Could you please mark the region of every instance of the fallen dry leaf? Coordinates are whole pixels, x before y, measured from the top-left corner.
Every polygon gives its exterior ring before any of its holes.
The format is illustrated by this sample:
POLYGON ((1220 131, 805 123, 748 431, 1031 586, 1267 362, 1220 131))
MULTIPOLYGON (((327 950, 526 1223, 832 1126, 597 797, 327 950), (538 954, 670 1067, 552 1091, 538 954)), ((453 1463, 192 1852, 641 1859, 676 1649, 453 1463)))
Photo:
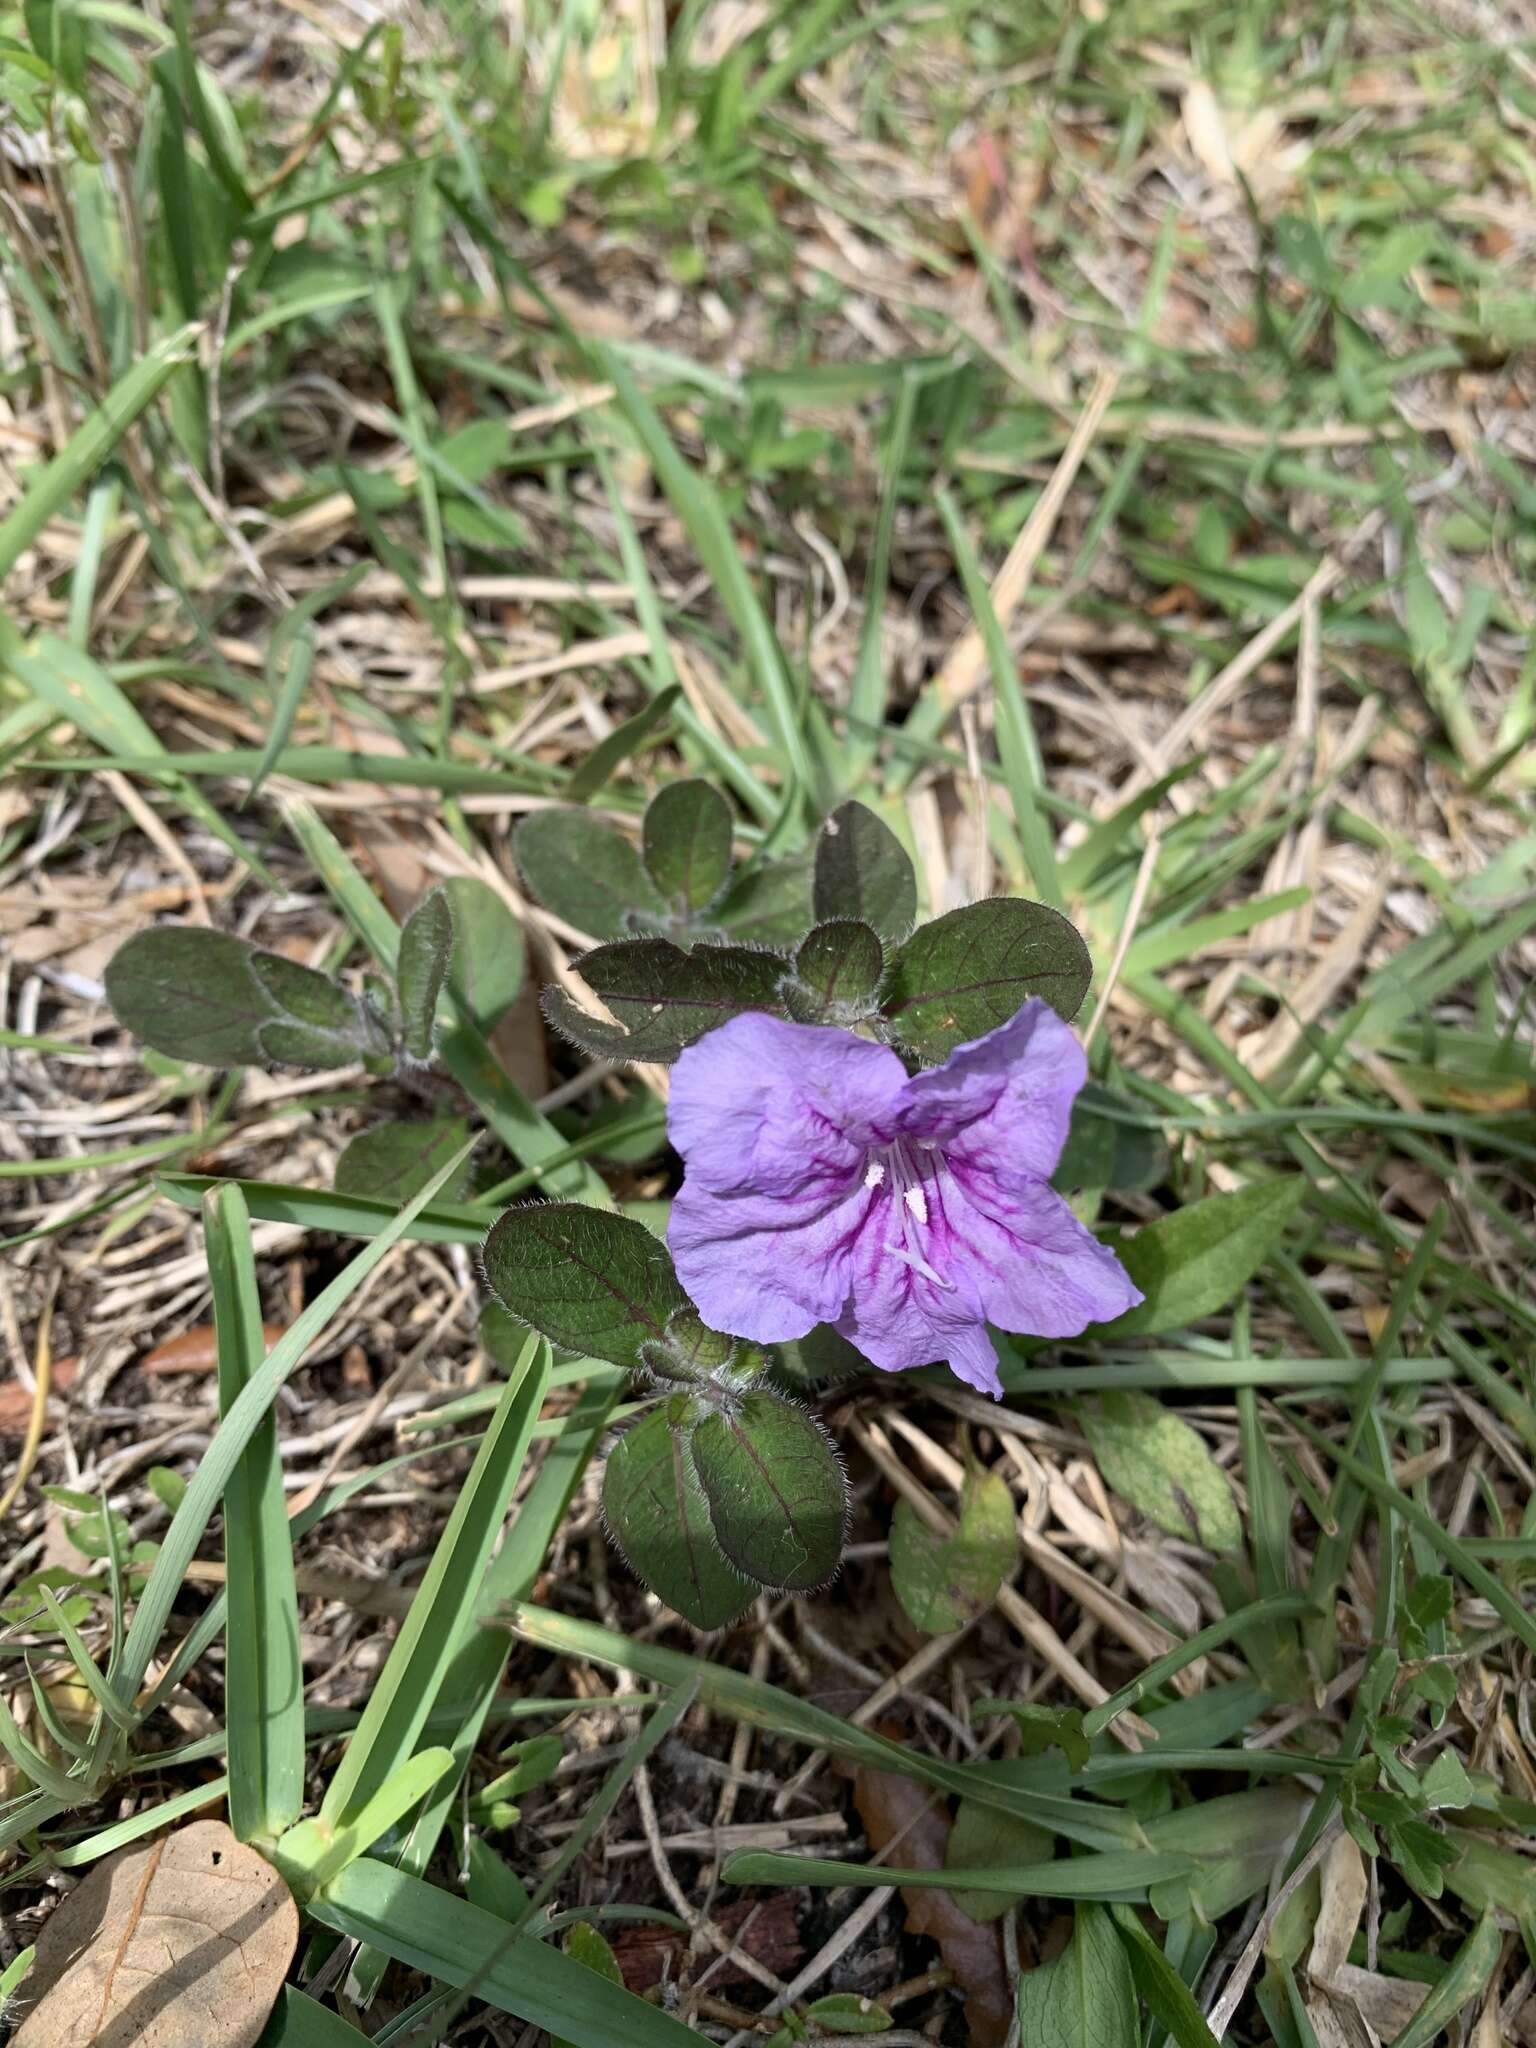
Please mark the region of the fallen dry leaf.
POLYGON ((298 1912, 279 1874, 220 1821, 206 1820, 104 1861, 57 1907, 39 1936, 36 1961, 21 1994, 30 2003, 11 2048, 255 2048, 297 1948, 298 1912))
MULTIPOLYGON (((192 1328, 156 1347, 140 1361, 140 1369, 148 1374, 159 1376, 212 1371, 217 1367, 217 1339, 213 1325, 192 1328)), ((284 1333, 281 1326, 263 1325, 264 1344, 270 1349, 284 1333)))
MULTIPOLYGON (((0 1437, 23 1437, 26 1433, 34 1405, 34 1392, 13 1379, 0 1386, 0 1437)), ((73 1381, 78 1371, 79 1362, 76 1357, 54 1361, 50 1372, 50 1402, 73 1381)))
MULTIPOLYGON (((998 2048, 1009 2032, 1014 2004, 1008 1981, 998 1925, 979 1925, 961 1911, 947 1891, 911 1888, 902 1890, 907 1932, 933 1938, 964 1997, 965 2016, 972 2048, 998 2048)), ((897 1867, 943 1870, 952 1823, 944 1800, 915 1781, 895 1773, 860 1770, 854 1776, 853 1800, 874 1851, 879 1852, 892 1845, 890 1861, 897 1867)))
MULTIPOLYGON (((639 1995, 661 1983, 689 1982, 689 1973, 708 1970, 711 1987, 753 1982, 748 1972, 731 1962, 721 1962, 710 1949, 690 1960, 688 1938, 664 1926, 632 1926, 616 1931, 612 1945, 626 1988, 639 1995)), ((737 1901, 710 1911, 711 1922, 720 1933, 739 1942, 740 1951, 779 1976, 791 1976, 804 1959, 792 1896, 783 1891, 762 1902, 737 1901)))

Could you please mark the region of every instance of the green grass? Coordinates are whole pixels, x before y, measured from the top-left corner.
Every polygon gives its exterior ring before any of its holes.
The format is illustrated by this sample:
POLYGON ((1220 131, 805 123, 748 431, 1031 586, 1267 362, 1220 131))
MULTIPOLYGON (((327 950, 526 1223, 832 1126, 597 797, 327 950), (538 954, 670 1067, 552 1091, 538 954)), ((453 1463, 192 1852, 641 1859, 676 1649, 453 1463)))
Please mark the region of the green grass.
MULTIPOLYGON (((1097 1987, 1099 2037, 1194 2048, 1224 1994, 1236 2038, 1310 2048, 1330 1993, 1306 1969, 1334 1838, 1375 1862, 1356 1962, 1429 1985, 1407 2048, 1511 1995, 1536 1936, 1515 1708, 1531 1650, 1536 957, 1536 496, 1522 424, 1531 46, 1391 7, 877 5, 780 7, 745 32, 708 0, 631 16, 537 0, 520 34, 466 0, 344 46, 276 9, 260 74, 213 16, 55 1, 5 24, 0 87, 54 170, 10 164, 0 488, 0 949, 9 948, 0 1051, 18 1133, 0 1158, 11 1343, 32 1357, 50 1293, 81 1357, 216 1323, 219 1416, 169 1516, 145 1476, 123 1379, 54 1428, 5 1523, 1 1831, 13 1901, 217 1800, 300 1895, 306 1938, 264 2044, 442 2040, 495 2012, 593 2048, 732 2032, 777 1993, 687 1980, 678 2009, 638 1999, 564 1949, 571 1916, 678 1915, 651 1857, 601 1863, 600 1847, 716 1809, 674 1761, 681 1745, 745 1767, 736 1816, 761 1822, 809 1756, 904 1779, 1052 1843, 965 1874, 1011 1900, 1008 1952, 1036 1962, 1071 1899, 1082 1952, 1122 1956, 1097 1987), (536 1024, 480 1029, 466 997, 443 998, 438 1076, 277 1096, 162 1058, 131 1066, 71 913, 196 916, 350 976, 393 972, 409 902, 448 869, 514 882, 512 822, 562 800, 632 828, 655 790, 686 772, 728 791, 748 881, 804 853, 818 819, 850 794, 875 808, 913 853, 928 915, 993 888, 1057 903, 1085 933, 1109 1007, 1091 1048, 1104 1151, 1083 1211, 1131 1233, 1216 1198, 1163 1312, 1094 1343, 1012 1346, 992 1423, 938 1374, 837 1385, 835 1411, 885 1429, 902 1477, 934 1506, 967 1455, 1029 1493, 1065 1563, 1100 1580, 1094 1609, 1024 1554, 1015 1586, 1040 1626, 1026 1651, 1005 1606, 913 1681, 899 1741, 819 1702, 890 1679, 918 1646, 890 1593, 888 1476, 847 1436, 864 1548, 832 1591, 710 1640, 659 1614, 600 1538, 591 1482, 623 1376, 482 1331, 482 1383, 466 1388, 475 1246, 504 1204, 538 1191, 661 1220, 662 1109, 636 1087, 564 1101, 528 1076, 536 1024), (363 1435, 291 1521, 279 1456, 336 1391, 331 1352, 366 1340, 383 1289, 393 1371, 427 1331, 401 1445, 363 1435), (408 1501, 385 1563, 404 1618, 376 1665, 314 1663, 313 1642, 356 1631, 308 1575, 384 1487, 408 1501), (360 1108, 437 1113, 439 1082, 474 1120, 480 1152, 399 1198, 329 1185, 360 1108), (1013 605, 993 585, 1106 369, 1120 381, 1013 605), (1142 1477, 1113 1434, 1132 1394, 1163 1403, 1176 1470, 1142 1477), (569 1732, 604 1715, 601 1777, 521 1742, 524 1716, 569 1732), (1212 169, 1193 86, 1206 84, 1238 161, 1256 116, 1278 123, 1235 180, 1212 169), (1215 1553, 1165 1503, 1216 1489, 1239 1535, 1215 1553), (977 688, 956 708, 936 678, 974 625, 977 688), (1253 1914, 1306 1864, 1266 1943, 1233 1975, 1253 1914), (941 1721, 959 1698, 1066 1714, 941 1721), (190 1696, 212 1722, 193 1739, 168 1711, 190 1696), (818 1662, 818 1636, 856 1657, 860 1678, 818 1662), (207 1271, 155 1292, 158 1259, 207 1271), (228 1595, 189 1569, 224 1557, 228 1595)), ((716 1905, 800 1886, 944 1885, 943 1869, 873 1853, 853 1814, 847 1855, 672 1853, 682 1892, 716 1905)), ((939 1984, 897 2019, 963 2039, 959 2003, 939 1984)))

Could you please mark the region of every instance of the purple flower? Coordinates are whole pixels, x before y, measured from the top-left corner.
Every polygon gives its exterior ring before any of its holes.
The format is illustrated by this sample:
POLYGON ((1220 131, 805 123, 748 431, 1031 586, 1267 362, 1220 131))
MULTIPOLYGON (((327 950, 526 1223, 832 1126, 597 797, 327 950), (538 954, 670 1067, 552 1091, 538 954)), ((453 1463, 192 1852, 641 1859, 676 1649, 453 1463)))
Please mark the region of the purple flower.
POLYGON ((754 1012, 737 1016, 684 1051, 675 1065, 669 1133, 687 1168, 667 1233, 679 1277, 708 1324, 762 1343, 795 1338, 828 1321, 882 1370, 897 1371, 943 1360, 962 1379, 997 1398, 1001 1390, 988 1321, 1010 1332, 1064 1338, 1129 1309, 1143 1299, 1111 1251, 1090 1234, 1048 1183, 1067 1138, 1071 1106, 1086 1076, 1086 1054, 1049 1005, 1031 998, 1008 1023, 952 1052, 942 1065, 909 1077, 897 1053, 840 1029, 792 1023, 754 1012))

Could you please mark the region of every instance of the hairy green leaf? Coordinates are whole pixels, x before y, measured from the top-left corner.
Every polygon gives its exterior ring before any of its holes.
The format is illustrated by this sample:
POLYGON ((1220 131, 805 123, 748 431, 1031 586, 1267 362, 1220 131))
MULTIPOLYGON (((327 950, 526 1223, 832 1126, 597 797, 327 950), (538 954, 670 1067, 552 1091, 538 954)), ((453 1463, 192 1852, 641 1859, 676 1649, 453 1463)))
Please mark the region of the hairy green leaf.
POLYGON ((814 910, 818 920, 855 919, 870 925, 883 940, 898 941, 911 931, 917 911, 916 881, 911 862, 899 840, 875 813, 852 799, 838 807, 824 822, 816 844, 813 891, 814 910))
POLYGON ((595 949, 576 962, 580 975, 620 1021, 616 1026, 586 1013, 564 990, 552 986, 544 994, 544 1011, 551 1024, 593 1057, 670 1062, 703 1033, 747 1010, 782 1011, 778 987, 787 965, 780 956, 736 946, 702 944, 687 952, 663 937, 651 937, 620 942, 595 949))
POLYGON ((880 939, 872 927, 858 920, 838 919, 816 926, 797 949, 793 978, 784 984, 784 1001, 791 1015, 804 1023, 846 1023, 872 1013, 883 972, 884 957, 880 939))
POLYGON ((702 1493, 690 1470, 684 1432, 670 1420, 671 1401, 652 1408, 620 1438, 606 1461, 603 1484, 603 1511, 610 1535, 632 1570, 669 1606, 701 1629, 720 1628, 748 1607, 758 1588, 725 1559, 713 1532, 702 1493))
POLYGON ((430 890, 405 921, 401 931, 397 961, 397 990, 402 1019, 404 1048, 411 1058, 424 1062, 431 1057, 437 1002, 448 975, 453 952, 454 924, 451 906, 442 886, 430 890))
POLYGON ((532 1204, 509 1210, 492 1228, 483 1250, 486 1279, 504 1308, 565 1350, 631 1368, 638 1366, 642 1342, 663 1340, 670 1315, 687 1304, 665 1245, 639 1222, 577 1204, 532 1204))
POLYGON ((732 814, 724 797, 706 780, 688 779, 665 786, 646 808, 642 829, 643 864, 658 891, 683 918, 702 911, 721 894, 729 878, 732 861, 732 814))
POLYGON ((754 1390, 699 1420, 689 1441, 692 1459, 720 1547, 733 1565, 756 1582, 781 1590, 811 1591, 827 1583, 840 1562, 848 1514, 848 1488, 830 1439, 811 1415, 767 1390, 754 1390))
POLYGON ((1029 997, 1040 996, 1069 1021, 1080 1006, 1091 978, 1091 963, 1082 937, 1062 915, 1044 905, 1011 898, 992 898, 945 914, 918 929, 894 957, 887 980, 884 1008, 899 1038, 925 1060, 939 1061, 957 1046, 1009 1021, 1029 997))
POLYGON ((528 815, 517 829, 514 846, 519 868, 529 889, 544 907, 583 933, 599 940, 620 938, 632 929, 631 912, 652 923, 664 917, 666 906, 650 880, 632 842, 581 809, 552 809, 528 815))
POLYGON ((116 952, 105 973, 108 1002, 121 1023, 160 1054, 216 1066, 281 1063, 331 1069, 388 1053, 388 1039, 372 1012, 326 976, 225 934, 190 926, 162 926, 134 935, 116 952))

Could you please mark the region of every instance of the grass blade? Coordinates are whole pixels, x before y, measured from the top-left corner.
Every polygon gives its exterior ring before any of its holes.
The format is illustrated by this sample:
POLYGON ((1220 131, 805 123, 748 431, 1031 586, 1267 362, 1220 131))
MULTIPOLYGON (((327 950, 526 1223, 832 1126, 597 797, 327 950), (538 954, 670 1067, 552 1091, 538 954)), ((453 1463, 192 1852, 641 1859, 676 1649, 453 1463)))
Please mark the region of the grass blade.
POLYGON ((335 1314, 373 1272, 419 1212, 469 1157, 473 1145, 467 1145, 423 1188, 380 1235, 364 1247, 297 1318, 255 1372, 223 1418, 165 1535, 127 1636, 116 1678, 120 1698, 136 1699, 193 1556, 244 1449, 268 1412, 276 1393, 335 1314))
MULTIPOLYGON (((20 556, 35 542, 45 526, 85 485, 111 453, 124 434, 153 401, 177 370, 194 359, 202 323, 187 323, 155 345, 114 384, 103 401, 72 434, 67 444, 32 481, 0 524, 0 582, 7 578, 20 556)), ((7 627, 0 648, 15 638, 13 630, 7 627)))
MULTIPOLYGON (((291 1529, 286 1509, 275 1421, 270 1412, 260 1420, 230 1477, 223 1501, 227 1587, 225 1711, 230 1779, 229 1822, 240 1841, 272 1840, 299 1817, 304 1787, 304 1696, 291 1529)), ((220 1412, 226 1417, 265 1355, 262 1320, 248 1209, 238 1188, 225 1186, 205 1198, 204 1219, 217 1344, 220 1412)))
POLYGON ((390 1775, 408 1760, 466 1632, 474 1628, 486 1566, 522 1466, 542 1402, 549 1365, 548 1347, 530 1335, 485 1436, 423 1580, 358 1727, 328 1787, 321 1809, 321 1823, 339 1831, 353 1821, 390 1775))

